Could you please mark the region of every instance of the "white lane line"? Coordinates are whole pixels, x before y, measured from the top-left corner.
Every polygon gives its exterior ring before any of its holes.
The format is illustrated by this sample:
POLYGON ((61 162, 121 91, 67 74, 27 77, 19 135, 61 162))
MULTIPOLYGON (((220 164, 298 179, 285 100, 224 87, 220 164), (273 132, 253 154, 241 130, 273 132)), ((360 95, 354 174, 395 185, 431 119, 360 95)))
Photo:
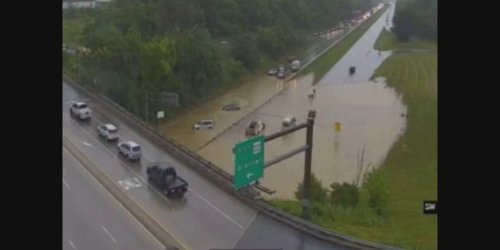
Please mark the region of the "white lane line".
POLYGON ((68 241, 70 245, 73 249, 77 249, 71 240, 68 240, 68 241))
POLYGON ((206 203, 217 211, 229 220, 241 228, 243 228, 243 226, 237 222, 228 215, 222 211, 217 207, 209 201, 204 198, 196 192, 191 188, 188 189, 195 194, 198 197, 202 200, 206 202, 206 203))
POLYGON ((86 145, 84 146, 95 148, 95 146, 85 141, 81 142, 84 144, 82 145, 86 145))
MULTIPOLYGON (((208 205, 213 208, 222 215, 229 220, 238 226, 238 227, 243 228, 243 226, 237 222, 228 215, 214 205, 209 201, 196 192, 193 188, 189 188, 190 191, 194 193, 194 194, 208 205)), ((112 152, 99 141, 94 138, 92 134, 90 134, 87 130, 82 127, 78 123, 74 122, 73 124, 77 125, 77 127, 87 134, 95 141, 97 141, 97 144, 102 147, 107 151, 111 153, 114 157, 123 162, 125 162, 123 160, 119 158, 116 154, 112 152)), ((152 187, 151 185, 139 176, 136 169, 134 169, 126 164, 125 165, 125 166, 134 171, 137 175, 143 182, 148 183, 149 186, 152 187)), ((142 156, 150 162, 154 161, 149 157, 143 153, 142 156)), ((153 189, 162 197, 164 197, 164 195, 162 194, 154 188, 153 189)), ((172 203, 166 198, 163 199, 169 204, 172 203)), ((103 123, 96 118, 94 119, 100 123, 103 123)), ((122 138, 124 137, 119 137, 122 138)))
POLYGON ((111 239, 114 243, 117 243, 117 241, 106 228, 102 225, 101 226, 103 230, 111 239))
POLYGON ((259 212, 257 211, 254 215, 249 221, 238 237, 236 239, 233 245, 233 248, 236 248, 237 243, 239 242, 242 237, 248 229, 255 219, 259 212))
POLYGON ((93 135, 79 125, 77 122, 73 121, 73 124, 79 129, 91 137, 91 139, 97 142, 97 145, 101 147, 106 151, 113 157, 117 159, 120 163, 134 172, 136 177, 137 177, 145 183, 150 187, 161 197, 169 204, 171 204, 171 202, 161 193, 148 182, 140 176, 140 175, 137 171, 137 170, 127 165, 127 163, 117 155, 117 153, 110 150, 99 141, 93 137, 93 135))
POLYGON ((70 187, 68 183, 64 180, 64 177, 63 180, 63 184, 67 187, 65 188, 70 189, 70 187))

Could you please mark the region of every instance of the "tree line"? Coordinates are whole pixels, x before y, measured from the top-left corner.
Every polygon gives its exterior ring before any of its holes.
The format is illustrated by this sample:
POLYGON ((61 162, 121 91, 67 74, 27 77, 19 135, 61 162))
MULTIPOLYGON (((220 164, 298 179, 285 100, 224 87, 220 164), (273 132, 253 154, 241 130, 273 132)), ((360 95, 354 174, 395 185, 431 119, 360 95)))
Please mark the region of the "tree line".
POLYGON ((408 42, 413 37, 417 37, 437 41, 437 0, 399 0, 397 3, 393 21, 394 25, 393 30, 400 42, 408 42))
MULTIPOLYGON (((276 59, 285 55, 291 50, 305 46, 305 38, 314 32, 326 29, 351 18, 375 5, 378 0, 180 0, 114 0, 107 7, 79 13, 88 16, 90 21, 84 29, 81 44, 92 50, 91 54, 72 59, 73 64, 77 63, 83 81, 96 87, 103 93, 133 113, 144 118, 147 92, 169 91, 179 93, 181 105, 189 106, 210 95, 218 88, 235 84, 241 76, 254 72, 262 67, 262 62, 276 59)), ((76 15, 67 10, 65 18, 76 15)), ((63 59, 65 63, 71 60, 66 54, 63 59)), ((149 104, 154 109, 155 102, 149 104)))

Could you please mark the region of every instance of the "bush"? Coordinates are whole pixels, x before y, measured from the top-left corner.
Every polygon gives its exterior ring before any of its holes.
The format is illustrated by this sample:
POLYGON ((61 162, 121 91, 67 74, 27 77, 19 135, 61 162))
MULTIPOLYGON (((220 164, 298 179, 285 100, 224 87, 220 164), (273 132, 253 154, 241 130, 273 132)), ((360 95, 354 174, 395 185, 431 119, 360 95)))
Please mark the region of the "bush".
MULTIPOLYGON (((327 199, 328 195, 328 193, 327 189, 323 188, 321 182, 318 178, 317 179, 313 173, 311 173, 311 177, 309 193, 309 200, 311 203, 314 202, 324 203, 327 199)), ((295 196, 298 200, 302 200, 303 194, 303 183, 299 183, 297 190, 295 193, 295 196)))
POLYGON ((352 184, 344 183, 341 185, 337 183, 332 183, 330 186, 332 190, 331 193, 330 198, 330 202, 334 205, 338 206, 345 207, 347 206, 352 207, 356 206, 359 202, 359 192, 358 188, 354 185, 352 184))
POLYGON ((375 214, 382 216, 386 214, 388 205, 388 190, 387 183, 384 177, 378 172, 372 171, 365 176, 364 183, 361 193, 361 203, 363 203, 375 212, 375 214))

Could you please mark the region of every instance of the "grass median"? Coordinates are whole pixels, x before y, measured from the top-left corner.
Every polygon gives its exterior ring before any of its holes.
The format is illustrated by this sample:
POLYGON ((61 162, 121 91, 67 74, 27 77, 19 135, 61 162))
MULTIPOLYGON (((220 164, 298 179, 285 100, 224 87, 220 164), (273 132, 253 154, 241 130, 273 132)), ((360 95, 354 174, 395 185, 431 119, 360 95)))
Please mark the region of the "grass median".
POLYGON ((384 8, 370 18, 369 20, 362 24, 339 42, 335 45, 328 51, 315 61, 309 65, 300 73, 298 77, 313 73, 314 77, 313 84, 316 84, 338 61, 354 44, 357 41, 362 37, 365 33, 380 17, 387 10, 384 8))
MULTIPOLYGON (((402 96, 403 102, 408 108, 406 133, 395 143, 383 164, 376 172, 384 177, 387 185, 388 202, 386 215, 382 217, 366 212, 361 207, 344 208, 328 204, 314 204, 311 210, 313 215, 312 221, 331 230, 358 238, 410 249, 437 249, 437 215, 424 215, 422 209, 424 200, 437 200, 437 53, 434 49, 426 52, 404 53, 396 53, 387 59, 375 72, 375 77, 382 76, 386 78, 388 85, 396 89, 402 96)), ((422 42, 402 44, 383 36, 393 35, 387 32, 381 35, 385 40, 384 49, 396 49, 400 48, 411 49, 417 48, 422 49, 422 42)), ((276 200, 271 202, 276 206, 295 215, 300 215, 300 203, 296 201, 276 200)), ((438 48, 431 42, 424 42, 428 48, 438 48)), ((325 187, 331 183, 323 183, 325 187)))

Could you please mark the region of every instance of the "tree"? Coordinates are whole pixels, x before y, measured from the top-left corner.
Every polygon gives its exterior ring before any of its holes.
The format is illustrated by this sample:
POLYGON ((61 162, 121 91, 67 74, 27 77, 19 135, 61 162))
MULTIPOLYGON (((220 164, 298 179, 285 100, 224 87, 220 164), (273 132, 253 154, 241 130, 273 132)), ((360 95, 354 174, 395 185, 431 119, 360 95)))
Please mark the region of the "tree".
POLYGON ((385 215, 387 211, 388 201, 388 190, 387 183, 385 179, 382 174, 376 171, 371 171, 366 174, 364 180, 364 184, 361 192, 363 197, 366 199, 362 199, 364 204, 369 206, 377 215, 385 215))
MULTIPOLYGON (((327 199, 328 196, 327 189, 323 188, 321 181, 312 173, 311 174, 310 186, 309 193, 309 198, 310 202, 315 202, 324 203, 327 199)), ((301 200, 302 200, 303 196, 303 183, 299 183, 297 190, 295 194, 296 199, 301 200)))
POLYGON ((357 205, 359 201, 359 191, 357 187, 355 185, 347 183, 343 183, 341 186, 339 183, 332 183, 330 186, 332 190, 331 194, 330 195, 330 201, 333 205, 344 206, 348 206, 353 207, 357 205))
POLYGON ((233 49, 232 53, 235 59, 241 61, 247 69, 252 70, 256 69, 260 64, 260 54, 256 44, 257 44, 255 37, 248 33, 247 33, 239 37, 236 41, 235 40, 236 45, 233 49))

